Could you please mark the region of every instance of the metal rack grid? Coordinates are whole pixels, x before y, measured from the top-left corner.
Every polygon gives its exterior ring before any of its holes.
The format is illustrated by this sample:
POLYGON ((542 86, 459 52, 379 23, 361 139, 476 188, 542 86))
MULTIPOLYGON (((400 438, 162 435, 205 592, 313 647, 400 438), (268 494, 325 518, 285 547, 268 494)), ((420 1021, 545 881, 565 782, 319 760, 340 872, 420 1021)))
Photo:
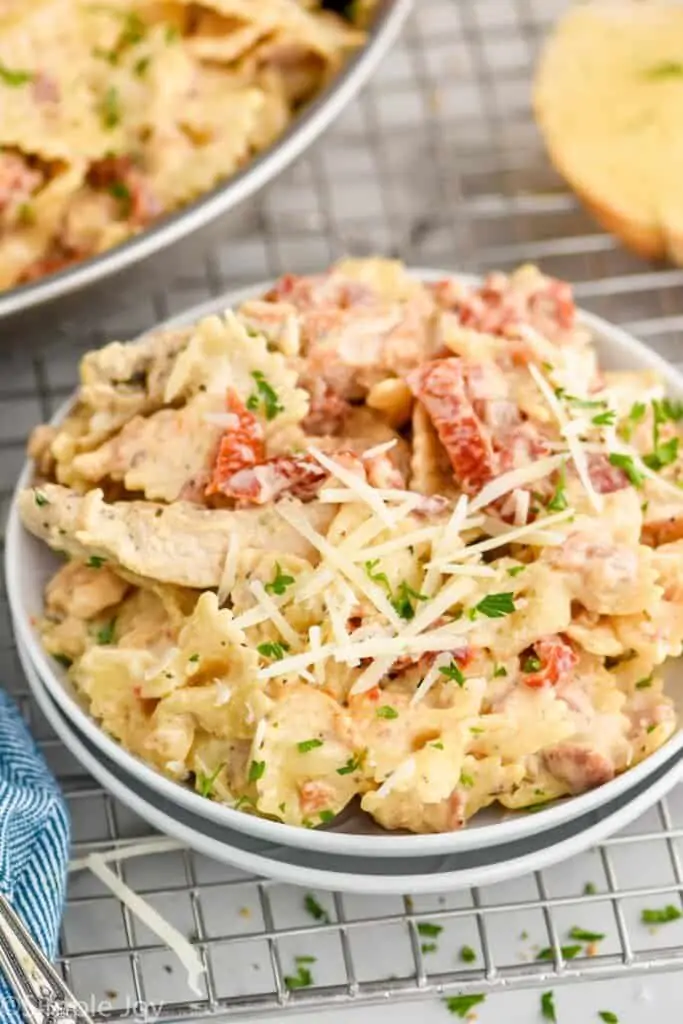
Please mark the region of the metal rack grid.
MULTIPOLYGON (((49 323, 28 339, 19 325, 4 331, 0 401, 0 499, 6 502, 22 460, 26 432, 60 403, 73 386, 79 353, 113 336, 132 336, 158 319, 223 290, 287 270, 303 272, 321 267, 346 251, 393 253, 414 264, 474 270, 531 260, 573 282, 581 304, 627 326, 666 357, 682 361, 683 270, 645 265, 603 234, 557 179, 544 156, 530 113, 530 72, 541 36, 565 5, 559 0, 418 0, 416 13, 373 83, 312 152, 220 232, 186 246, 163 266, 165 286, 122 291, 113 312, 92 307, 73 321, 49 314, 49 323)), ((130 1017, 131 1004, 165 1004, 157 1020, 198 1019, 229 1011, 241 1014, 366 1002, 452 991, 479 992, 682 968, 683 921, 653 933, 639 922, 643 905, 679 904, 683 896, 683 789, 679 789, 625 833, 567 864, 511 883, 436 898, 352 897, 317 893, 331 920, 317 924, 304 912, 301 891, 250 877, 186 851, 123 863, 124 878, 196 941, 208 966, 205 998, 193 998, 170 954, 87 874, 74 876, 63 928, 61 962, 67 980, 83 998, 89 992, 97 1020, 130 1017), (583 926, 607 933, 596 954, 560 963, 535 959, 538 947, 561 944, 578 915, 583 926), (313 986, 288 995, 284 982, 296 956, 312 953, 318 957, 313 986), (443 926, 436 953, 423 955, 417 923, 423 919, 443 926), (476 950, 474 964, 458 963, 453 951, 466 943, 476 950), (582 892, 590 880, 597 888, 593 895, 582 892)), ((75 851, 85 852, 148 835, 149 827, 93 784, 51 734, 28 696, 12 643, 5 601, 0 617, 3 680, 14 691, 67 793, 74 822, 75 851)))

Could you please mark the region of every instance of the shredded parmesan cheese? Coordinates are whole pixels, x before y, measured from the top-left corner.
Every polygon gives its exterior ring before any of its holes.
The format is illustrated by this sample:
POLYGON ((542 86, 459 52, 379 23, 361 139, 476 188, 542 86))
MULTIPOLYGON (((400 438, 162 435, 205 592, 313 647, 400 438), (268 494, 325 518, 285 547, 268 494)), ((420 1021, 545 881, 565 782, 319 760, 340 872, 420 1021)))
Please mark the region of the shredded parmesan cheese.
POLYGON ((423 699, 441 675, 440 669, 448 664, 451 659, 446 655, 440 655, 435 660, 430 668, 419 684, 410 701, 410 705, 413 706, 423 699))
POLYGON ((267 614, 267 618, 272 621, 282 637, 292 646, 299 647, 299 636, 287 620, 282 614, 277 606, 265 589, 262 582, 255 580, 250 583, 250 589, 263 609, 267 614))
POLYGON ((391 773, 377 791, 376 795, 380 798, 384 798, 399 784, 411 778, 415 773, 416 767, 414 757, 410 757, 391 773))
POLYGON ((234 533, 229 536, 228 548, 219 584, 217 596, 219 608, 224 605, 231 593, 235 585, 239 554, 239 540, 237 535, 234 533))
POLYGON ((526 490, 517 489, 513 491, 514 507, 514 521, 517 526, 521 526, 527 523, 530 505, 530 493, 526 490))
MULTIPOLYGON (((552 526, 571 519, 575 514, 573 509, 569 508, 562 511, 542 518, 524 526, 507 528, 502 524, 498 535, 465 547, 451 554, 449 559, 467 559, 505 544, 513 542, 524 536, 526 544, 534 543, 534 536, 542 533, 547 526, 552 526)), ((560 540, 564 539, 559 533, 560 540)))
MULTIPOLYGON (((317 654, 321 647, 321 629, 319 625, 310 626, 309 633, 309 644, 312 653, 317 654)), ((325 684, 325 676, 323 666, 323 661, 315 661, 314 680, 317 686, 322 686, 325 684)))
POLYGON ((370 459, 381 455, 393 449, 398 443, 396 438, 391 440, 377 445, 362 452, 361 459, 364 460, 370 459))
POLYGON ((87 867, 101 880, 123 904, 176 954, 188 973, 188 984, 199 997, 204 994, 199 984, 199 980, 205 969, 197 952, 184 936, 153 907, 126 884, 107 866, 104 856, 94 853, 85 858, 87 867))
MULTIPOLYGON (((393 520, 379 491, 371 486, 346 467, 325 455, 313 446, 309 446, 308 452, 333 476, 346 486, 354 495, 353 500, 362 502, 368 505, 375 514, 389 526, 392 524, 393 520)), ((321 493, 320 497, 331 494, 328 489, 321 493)))
POLYGON ((509 492, 547 476, 562 464, 562 456, 554 455, 539 459, 527 465, 510 471, 489 482, 470 503, 470 511, 474 512, 491 504, 509 492))

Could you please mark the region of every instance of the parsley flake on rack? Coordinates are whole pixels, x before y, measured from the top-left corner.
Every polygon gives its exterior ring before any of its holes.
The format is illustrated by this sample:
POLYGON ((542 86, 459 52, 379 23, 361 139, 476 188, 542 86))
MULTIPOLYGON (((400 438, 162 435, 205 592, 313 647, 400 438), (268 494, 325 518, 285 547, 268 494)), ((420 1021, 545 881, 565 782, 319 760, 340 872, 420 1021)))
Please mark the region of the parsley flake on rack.
POLYGON ((645 479, 644 475, 638 470, 632 457, 626 454, 612 452, 609 456, 609 461, 611 465, 623 470, 632 485, 637 488, 641 487, 645 479))
POLYGON ((469 614, 472 619, 476 618, 477 613, 483 615, 489 618, 501 618, 515 611, 514 596, 513 592, 501 592, 503 593, 489 594, 470 610, 469 614))
POLYGON ((26 70, 12 69, 1 63, 0 64, 0 82, 10 87, 19 87, 33 81, 35 75, 31 72, 26 70))
POLYGON ((604 933, 592 932, 575 926, 570 929, 568 934, 569 938, 582 942, 587 942, 587 943, 603 941, 605 937, 604 933))
MULTIPOLYGON (((566 945, 560 947, 560 952, 563 959, 570 960, 578 956, 582 951, 581 945, 566 945)), ((555 957, 555 950, 551 947, 546 947, 537 954, 536 960, 553 960, 555 957)))
POLYGON ((275 574, 273 580, 264 585, 264 590, 268 593, 280 596, 284 595, 288 587, 295 583, 294 577, 282 573, 280 562, 275 562, 275 574))
POLYGON ((324 909, 313 895, 309 893, 304 896, 304 907, 307 912, 314 920, 326 923, 330 923, 330 918, 328 912, 324 909))
POLYGON ((602 1010, 603 1011, 598 1011, 598 1015, 601 1020, 607 1024, 618 1024, 618 1016, 614 1012, 602 1010))
POLYGON ((552 991, 548 991, 541 994, 541 1011, 543 1018, 554 1023, 557 1021, 554 1003, 554 994, 552 991))
POLYGON ((426 937, 435 938, 439 936, 443 930, 443 926, 429 922, 418 922, 416 926, 419 936, 426 937))
POLYGON ((198 791, 202 797, 208 798, 212 795, 214 784, 218 776, 224 766, 221 762, 210 776, 202 772, 197 772, 196 778, 198 791))
POLYGON ((459 956, 462 962, 467 963, 471 963, 475 962, 476 958, 476 954, 473 948, 467 945, 461 947, 459 956))
POLYGON ((436 943, 422 943, 420 947, 421 952, 423 955, 432 953, 437 951, 438 947, 436 943))
POLYGON ((323 746, 323 741, 316 738, 310 739, 297 743, 297 748, 300 753, 305 753, 323 746))
POLYGON ((641 915, 642 922, 648 924, 662 924, 671 922, 680 919, 683 915, 680 909, 675 906, 670 904, 661 909, 643 909, 641 915))
POLYGON ((464 1020, 471 1009, 485 1001, 486 996, 483 994, 468 994, 448 997, 444 1000, 446 1007, 450 1013, 464 1020))
POLYGON ((297 974, 293 975, 288 975, 284 977, 285 986, 290 990, 294 990, 311 986, 313 982, 311 971, 305 964, 309 962, 309 958, 296 957, 297 974))
POLYGON ((264 761, 252 761, 250 765, 248 776, 248 781, 251 783, 256 782, 262 778, 265 772, 266 765, 264 761))
POLYGON ((399 714, 395 708, 389 705, 380 706, 376 711, 376 717, 383 719, 390 720, 398 718, 399 714))
POLYGON ((593 895, 597 893, 597 888, 595 884, 591 882, 587 882, 584 887, 583 891, 583 895, 593 895))
POLYGON ((455 661, 451 661, 448 665, 440 666, 438 671, 449 680, 456 682, 461 687, 465 684, 466 679, 462 672, 459 668, 455 661))
POLYGON ((274 641, 270 642, 265 642, 257 646, 258 653, 265 657, 271 658, 274 660, 281 660, 286 652, 290 649, 288 644, 284 641, 274 641))
POLYGON ((269 421, 273 420, 278 414, 284 411, 284 407, 280 401, 277 393, 274 388, 270 385, 261 371, 253 371, 251 375, 256 384, 256 391, 247 399, 246 408, 253 412, 257 411, 262 403, 266 418, 269 421))

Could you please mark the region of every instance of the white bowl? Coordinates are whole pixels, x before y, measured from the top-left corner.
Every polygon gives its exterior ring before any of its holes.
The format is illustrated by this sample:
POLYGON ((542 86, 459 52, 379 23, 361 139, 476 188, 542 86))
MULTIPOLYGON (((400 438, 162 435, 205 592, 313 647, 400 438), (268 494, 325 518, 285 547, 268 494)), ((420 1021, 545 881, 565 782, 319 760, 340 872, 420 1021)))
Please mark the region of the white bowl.
MULTIPOLYGON (((477 815, 464 831, 435 835, 389 834, 375 826, 365 814, 347 813, 326 829, 307 830, 258 818, 207 800, 189 789, 168 779, 111 739, 87 713, 63 669, 44 652, 34 622, 42 614, 44 586, 60 563, 49 549, 25 530, 18 517, 16 491, 9 515, 6 539, 6 571, 7 591, 15 633, 53 699, 76 726, 102 753, 163 797, 209 821, 279 844, 347 856, 422 857, 471 850, 510 842, 553 828, 576 816, 601 807, 653 773, 683 746, 683 727, 679 728, 666 744, 646 760, 598 789, 564 800, 536 813, 511 812, 499 807, 489 808, 477 815)), ((593 333, 603 367, 608 369, 655 370, 663 379, 671 396, 683 401, 683 375, 620 328, 583 312, 580 319, 593 333)), ((216 298, 165 322, 165 326, 187 322, 237 304, 268 289, 273 282, 266 282, 216 298)), ((674 661, 667 670, 667 691, 674 701, 679 720, 683 723, 683 665, 674 661)), ((435 280, 453 272, 417 269, 412 272, 426 280, 435 280)), ((27 463, 18 481, 17 491, 31 484, 32 467, 27 463)), ((73 399, 69 400, 54 417, 55 423, 64 416, 73 399)), ((460 275, 464 282, 475 282, 472 276, 460 275)))
POLYGON ((416 862, 412 857, 352 857, 295 848, 249 837, 238 831, 214 823, 167 800, 129 776, 122 766, 108 758, 70 723, 55 704, 34 669, 24 648, 19 644, 18 652, 35 700, 62 743, 105 789, 154 827, 203 854, 246 871, 289 884, 341 892, 406 895, 441 893, 502 882, 549 866, 579 854, 628 825, 669 792, 683 777, 683 754, 675 755, 650 776, 598 809, 568 820, 551 830, 506 845, 422 858, 416 862))

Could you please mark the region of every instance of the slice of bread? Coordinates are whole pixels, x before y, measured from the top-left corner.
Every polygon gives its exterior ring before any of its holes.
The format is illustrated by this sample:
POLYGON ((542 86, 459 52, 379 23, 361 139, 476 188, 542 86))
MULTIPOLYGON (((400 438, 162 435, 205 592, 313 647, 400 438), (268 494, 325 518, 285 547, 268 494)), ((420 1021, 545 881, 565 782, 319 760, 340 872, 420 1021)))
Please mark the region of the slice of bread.
POLYGON ((668 257, 683 266, 683 6, 672 2, 596 1, 575 6, 560 20, 545 47, 537 72, 534 96, 535 115, 553 164, 604 227, 621 238, 628 247, 648 258, 668 257))

